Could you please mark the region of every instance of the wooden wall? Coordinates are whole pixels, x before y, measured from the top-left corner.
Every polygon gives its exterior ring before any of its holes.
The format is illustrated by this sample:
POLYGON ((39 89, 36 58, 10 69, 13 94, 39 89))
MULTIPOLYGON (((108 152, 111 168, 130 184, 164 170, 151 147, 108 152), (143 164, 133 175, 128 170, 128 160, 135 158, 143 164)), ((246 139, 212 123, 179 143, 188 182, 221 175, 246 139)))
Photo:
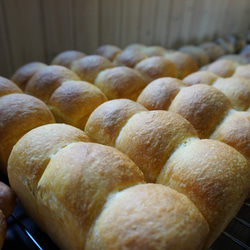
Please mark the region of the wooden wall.
POLYGON ((166 48, 177 48, 185 44, 197 44, 203 41, 208 41, 233 34, 244 33, 250 28, 250 0, 0 0, 0 76, 9 77, 13 74, 15 70, 26 63, 33 61, 41 61, 49 64, 53 57, 60 52, 69 49, 75 49, 90 54, 99 46, 103 44, 113 44, 123 48, 127 45, 135 42, 150 45, 160 45, 166 48))

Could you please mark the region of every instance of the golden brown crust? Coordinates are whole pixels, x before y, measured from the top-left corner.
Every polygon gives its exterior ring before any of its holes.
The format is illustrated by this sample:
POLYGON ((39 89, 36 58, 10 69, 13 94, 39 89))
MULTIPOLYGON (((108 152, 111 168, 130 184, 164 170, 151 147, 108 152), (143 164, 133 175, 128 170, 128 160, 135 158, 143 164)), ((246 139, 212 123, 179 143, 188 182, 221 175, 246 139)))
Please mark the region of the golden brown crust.
POLYGON ((102 45, 95 50, 94 54, 103 56, 108 59, 108 60, 112 62, 116 56, 122 52, 122 51, 123 50, 118 47, 113 45, 107 44, 106 45, 102 45))
POLYGON ((67 68, 63 66, 57 65, 51 65, 44 68, 39 71, 31 78, 26 87, 25 92, 26 93, 30 95, 34 96, 38 98, 47 104, 52 94, 64 81, 71 80, 80 80, 80 78, 73 72, 67 68))
POLYGON ((19 93, 2 96, 0 99, 0 125, 1 129, 0 140, 0 165, 2 172, 6 173, 7 164, 8 158, 12 148, 19 139, 26 133, 32 129, 39 126, 46 124, 55 122, 54 118, 48 107, 40 100, 32 96, 24 94, 17 94, 19 93))
POLYGON ((135 69, 136 70, 144 77, 147 83, 148 83, 158 78, 165 77, 176 77, 177 75, 177 69, 174 63, 162 56, 153 56, 155 57, 150 57, 143 60, 136 64, 135 69))
POLYGON ((116 148, 129 156, 142 171, 144 174, 147 182, 155 182, 159 173, 167 160, 179 145, 191 139, 198 139, 197 132, 189 122, 178 114, 166 111, 145 111, 136 114, 130 118, 119 134, 116 141, 116 148))
POLYGON ((192 250, 201 248, 208 233, 208 225, 198 210, 187 197, 179 193, 174 190, 159 184, 146 184, 135 186, 116 194, 110 198, 103 211, 94 226, 91 232, 86 245, 86 249, 122 249, 126 246, 126 249, 165 250, 187 249, 192 250))
POLYGON ((87 82, 81 81, 65 81, 61 86, 56 89, 52 95, 49 100, 48 105, 54 116, 57 122, 64 123, 74 126, 83 130, 88 119, 90 114, 101 104, 108 100, 102 91, 93 85, 87 82))
POLYGON ((104 70, 98 74, 93 84, 100 89, 107 97, 109 100, 114 99, 125 98, 130 99, 136 101, 136 100, 143 89, 146 87, 147 83, 141 75, 135 70, 131 68, 124 66, 119 66, 121 67, 116 67, 104 70))
POLYGON ((23 93, 23 91, 13 82, 6 78, 0 76, 0 97, 8 94, 17 93, 23 93))
POLYGON ((122 128, 131 117, 135 114, 147 110, 147 109, 138 103, 128 99, 117 99, 115 100, 108 101, 98 107, 93 111, 88 120, 85 127, 85 131, 91 139, 92 141, 104 144, 106 145, 115 146, 116 139, 119 133, 122 128))
POLYGON ((206 69, 206 71, 212 72, 221 77, 231 77, 234 73, 237 67, 241 65, 239 63, 232 60, 226 59, 222 59, 212 62, 206 69))
POLYGON ((86 81, 92 83, 94 83, 94 81, 99 73, 103 70, 108 68, 112 68, 115 66, 108 59, 103 56, 97 55, 90 55, 73 62, 71 66, 71 70, 77 74, 80 78, 82 81, 86 81))
POLYGON ((220 91, 214 87, 208 85, 202 84, 198 84, 184 88, 182 88, 177 95, 170 106, 169 111, 175 112, 181 115, 185 118, 194 126, 198 133, 201 138, 208 138, 214 131, 217 125, 219 125, 232 107, 230 100, 220 91))
POLYGON ((250 64, 245 64, 247 65, 242 65, 238 67, 237 68, 234 74, 233 73, 233 77, 242 77, 248 79, 250 79, 250 64))
POLYGON ((210 227, 210 233, 205 245, 204 249, 208 249, 214 241, 221 233, 236 214, 242 205, 249 191, 250 187, 249 179, 250 177, 250 166, 246 159, 237 151, 231 147, 221 142, 213 140, 197 140, 191 142, 184 147, 180 147, 172 156, 166 164, 156 183, 164 184, 186 195, 191 199, 201 212, 208 223, 210 227))
POLYGON ((166 53, 164 56, 168 59, 174 63, 177 69, 177 78, 182 79, 188 75, 198 70, 198 66, 195 60, 189 55, 185 53, 178 51, 177 51, 170 53, 166 53))
POLYGON ((168 110, 169 107, 172 101, 178 93, 179 92, 181 88, 186 87, 186 84, 180 80, 175 78, 169 77, 164 77, 155 80, 148 84, 141 93, 136 101, 145 107, 149 110, 168 110))
POLYGON ((134 185, 144 182, 144 176, 137 166, 125 155, 113 148, 99 144, 87 142, 88 138, 84 132, 76 128, 67 125, 59 124, 43 126, 31 131, 22 138, 16 145, 10 156, 9 163, 8 172, 10 183, 20 200, 25 211, 30 214, 31 218, 56 242, 61 249, 83 249, 86 236, 91 225, 100 212, 109 195, 113 193, 134 185))
POLYGON ((183 80, 184 83, 190 86, 192 85, 199 84, 203 84, 212 85, 216 80, 220 78, 217 74, 211 72, 205 71, 197 71, 199 72, 195 72, 185 77, 183 80))
POLYGON ((179 51, 190 55, 196 62, 199 68, 209 63, 209 58, 207 54, 204 50, 197 46, 189 45, 187 45, 180 48, 179 51))
POLYGON ((11 78, 12 81, 18 86, 19 86, 22 91, 25 91, 26 86, 28 82, 32 77, 35 73, 47 66, 45 63, 39 62, 33 62, 26 64, 21 67, 18 69, 17 70, 11 78))
POLYGON ((4 215, 6 220, 8 219, 14 209, 16 203, 15 198, 16 198, 15 195, 14 191, 8 186, 4 183, 0 181, 0 211, 2 211, 4 215))
POLYGON ((52 59, 51 65, 60 65, 65 67, 70 68, 73 61, 77 60, 85 56, 86 56, 86 54, 80 51, 72 50, 68 50, 60 53, 52 59))
POLYGON ((129 50, 129 49, 123 51, 116 56, 112 62, 114 65, 115 66, 126 66, 132 68, 134 68, 136 64, 143 60, 144 59, 148 58, 147 57, 144 53, 138 50, 129 50))
POLYGON ((214 134, 211 135, 211 139, 218 140, 223 142, 235 148, 236 149, 245 156, 248 160, 250 163, 250 112, 241 112, 237 111, 239 112, 234 112, 231 114, 227 116, 227 117, 220 126, 216 129, 214 134))
POLYGON ((213 86, 223 92, 230 100, 236 110, 242 111, 246 111, 250 106, 250 79, 241 78, 237 77, 231 77, 222 79, 224 78, 219 79, 215 82, 214 82, 213 86))

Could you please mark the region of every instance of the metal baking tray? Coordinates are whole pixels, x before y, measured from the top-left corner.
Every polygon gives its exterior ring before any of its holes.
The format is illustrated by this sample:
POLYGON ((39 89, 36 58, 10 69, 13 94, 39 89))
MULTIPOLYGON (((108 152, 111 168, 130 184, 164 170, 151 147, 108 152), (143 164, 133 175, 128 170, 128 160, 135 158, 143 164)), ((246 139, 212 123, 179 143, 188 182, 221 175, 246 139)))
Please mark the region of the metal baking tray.
MULTIPOLYGON (((8 226, 6 236, 5 242, 2 250, 18 250, 22 249, 31 250, 60 250, 45 233, 41 231, 31 219, 22 211, 21 207, 17 204, 12 214, 7 221, 8 226)), ((235 250, 250 250, 250 199, 248 199, 241 208, 236 217, 232 220, 224 231, 220 236, 214 243, 210 249, 211 250, 220 250, 224 249, 235 250)), ((0 176, 0 180, 7 183, 6 177, 0 176)))

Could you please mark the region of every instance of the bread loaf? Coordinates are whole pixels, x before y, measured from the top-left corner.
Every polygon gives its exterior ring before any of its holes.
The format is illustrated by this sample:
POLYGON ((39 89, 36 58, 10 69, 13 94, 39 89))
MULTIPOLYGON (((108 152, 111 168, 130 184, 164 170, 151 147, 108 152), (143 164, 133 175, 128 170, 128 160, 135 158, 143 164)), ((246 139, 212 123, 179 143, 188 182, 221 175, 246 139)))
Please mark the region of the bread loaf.
POLYGON ((188 75, 198 70, 198 66, 195 60, 189 55, 185 53, 178 51, 174 51, 176 52, 165 53, 164 56, 165 57, 171 61, 173 62, 177 69, 177 77, 178 79, 182 79, 188 75))
POLYGON ((97 55, 89 55, 73 62, 70 69, 77 75, 78 75, 81 80, 93 83, 99 73, 105 69, 112 68, 115 66, 108 59, 103 56, 97 55))
POLYGON ((123 50, 118 47, 113 45, 107 44, 106 45, 102 45, 97 48, 94 53, 95 55, 99 55, 104 57, 108 59, 108 60, 112 62, 116 56, 122 52, 122 51, 123 50))
POLYGON ((0 125, 1 129, 0 138, 0 169, 5 175, 7 172, 7 161, 12 148, 17 141, 27 132, 32 129, 38 126, 46 124, 55 122, 54 118, 48 107, 40 100, 32 96, 23 93, 13 82, 9 80, 4 78, 0 78, 0 125))
POLYGON ((63 66, 69 68, 71 67, 72 62, 74 62, 74 61, 84 57, 86 56, 86 54, 80 51, 72 50, 66 50, 68 51, 64 51, 56 55, 51 62, 51 65, 58 65, 63 66))
POLYGON ((59 124, 51 124, 34 129, 21 138, 14 148, 9 159, 8 174, 10 182, 22 206, 27 213, 51 238, 61 249, 121 249, 125 247, 136 249, 201 249, 209 231, 207 223, 195 205, 184 195, 163 185, 157 184, 145 184, 144 175, 129 157, 112 147, 90 142, 86 134, 82 131, 69 125, 59 124))
POLYGON ((242 77, 248 79, 250 79, 250 64, 245 64, 247 65, 242 65, 238 67, 237 68, 234 73, 233 76, 234 77, 242 77))
MULTIPOLYGON (((108 101, 97 108, 91 115, 86 125, 85 130, 91 140, 98 141, 100 138, 100 143, 113 145, 119 150, 129 156, 143 172, 147 182, 155 182, 169 186, 188 196, 200 210, 210 226, 210 232, 205 244, 205 249, 207 249, 225 228, 230 221, 236 214, 246 198, 250 189, 250 168, 249 163, 246 158, 232 147, 226 144, 216 140, 206 139, 199 139, 197 132, 194 128, 188 121, 178 114, 167 111, 143 111, 138 105, 138 112, 134 110, 135 105, 130 101, 132 110, 134 114, 127 119, 123 124, 123 112, 122 108, 109 109, 112 101, 108 101), (113 125, 117 128, 120 127, 119 133, 116 131, 114 138, 109 136, 109 132, 113 125), (113 114, 121 119, 113 119, 113 114), (183 175, 180 171, 183 169, 183 175)), ((121 102, 120 108, 124 100, 115 100, 114 106, 118 107, 117 102, 121 102)), ((127 111, 130 105, 127 103, 127 111)))
POLYGON ((170 60, 162 56, 154 56, 145 59, 136 64, 134 68, 136 70, 143 76, 147 83, 148 83, 158 78, 165 77, 177 77, 177 69, 174 63, 170 61, 170 60))
MULTIPOLYGON (((179 87, 179 83, 177 84, 173 81, 164 81, 160 82, 158 78, 157 82, 151 83, 146 87, 138 98, 138 102, 149 109, 156 110, 161 108, 161 103, 170 104, 169 106, 165 105, 163 109, 173 112, 178 113, 190 122, 194 126, 198 133, 200 138, 210 138, 217 128, 223 124, 226 120, 230 121, 229 117, 241 111, 235 110, 232 103, 224 93, 212 86, 205 84, 198 84, 187 87, 179 87), (168 88, 169 84, 170 94, 174 84, 176 86, 174 96, 169 95, 168 88), (149 86, 154 83, 155 91, 152 93, 149 86), (158 98, 157 94, 154 95, 154 93, 161 93, 159 102, 157 102, 158 98)), ((239 121, 237 125, 226 141, 230 145, 232 145, 247 158, 249 159, 249 154, 250 150, 249 146, 249 131, 250 127, 249 118, 245 119, 243 123, 239 121)), ((250 117, 250 113, 245 111, 246 117, 250 117)), ((248 103, 250 98, 246 97, 248 103)), ((232 90, 233 95, 235 94, 232 90)))
POLYGON ((0 182, 0 249, 2 249, 3 244, 4 244, 7 226, 6 222, 8 218, 11 214, 14 209, 15 205, 16 204, 14 191, 8 186, 2 182, 0 182))
POLYGON ((139 95, 145 87, 146 87, 147 83, 143 77, 135 70, 131 68, 124 66, 119 66, 121 67, 116 67, 104 70, 99 73, 94 82, 94 85, 100 89, 107 97, 108 99, 112 99, 125 98, 130 99, 136 101, 139 95))
POLYGON ((212 62, 216 60, 220 57, 226 54, 224 49, 219 45, 214 42, 206 42, 202 43, 198 46, 206 52, 209 58, 209 61, 212 62))
POLYGON ((35 73, 47 66, 45 63, 39 62, 32 62, 24 65, 17 69, 16 71, 11 78, 11 82, 12 81, 23 91, 25 91, 26 86, 28 82, 32 77, 35 73))

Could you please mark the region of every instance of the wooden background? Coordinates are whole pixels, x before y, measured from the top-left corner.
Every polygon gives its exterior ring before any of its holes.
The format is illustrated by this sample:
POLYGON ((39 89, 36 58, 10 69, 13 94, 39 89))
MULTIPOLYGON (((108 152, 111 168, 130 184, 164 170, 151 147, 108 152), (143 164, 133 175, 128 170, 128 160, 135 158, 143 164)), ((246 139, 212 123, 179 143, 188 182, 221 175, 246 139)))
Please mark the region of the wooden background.
POLYGON ((122 48, 129 44, 137 42, 147 45, 160 45, 166 48, 176 48, 186 44, 198 44, 204 41, 212 41, 217 38, 246 32, 250 27, 250 0, 0 0, 0 76, 10 77, 16 69, 29 62, 40 61, 49 64, 54 56, 64 50, 73 49, 90 54, 94 52, 97 47, 103 44, 112 44, 122 48))

